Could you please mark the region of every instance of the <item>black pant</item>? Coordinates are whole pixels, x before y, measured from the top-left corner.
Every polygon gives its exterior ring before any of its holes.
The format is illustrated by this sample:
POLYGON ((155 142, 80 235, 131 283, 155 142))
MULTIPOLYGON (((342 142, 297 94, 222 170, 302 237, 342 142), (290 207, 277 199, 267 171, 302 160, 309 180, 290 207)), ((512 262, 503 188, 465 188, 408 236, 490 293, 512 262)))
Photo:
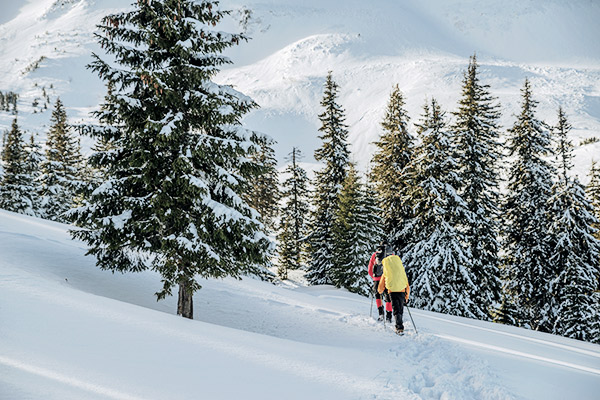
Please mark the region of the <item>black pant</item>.
POLYGON ((402 321, 403 317, 403 310, 405 302, 405 292, 391 292, 391 299, 393 311, 393 316, 394 314, 397 329, 405 329, 402 321))
MULTIPOLYGON (((379 282, 381 281, 374 281, 373 289, 375 294, 375 299, 380 300, 382 299, 382 293, 381 295, 378 291, 379 282)), ((384 289, 383 295, 385 295, 385 302, 390 302, 393 300, 391 300, 389 292, 388 293, 387 289, 384 289)))

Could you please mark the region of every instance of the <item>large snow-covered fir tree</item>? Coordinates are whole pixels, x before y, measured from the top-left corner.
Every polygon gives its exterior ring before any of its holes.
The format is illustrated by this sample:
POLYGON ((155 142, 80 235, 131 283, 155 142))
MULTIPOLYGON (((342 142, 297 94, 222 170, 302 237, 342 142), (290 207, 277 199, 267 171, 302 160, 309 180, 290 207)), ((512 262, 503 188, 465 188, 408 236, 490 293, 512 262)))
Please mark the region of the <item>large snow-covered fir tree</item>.
POLYGON ((86 204, 72 212, 72 218, 85 228, 71 233, 91 245, 89 253, 95 255, 100 268, 121 272, 151 269, 161 274, 163 286, 157 294, 159 300, 171 294, 174 286, 179 287, 178 314, 193 319, 192 294, 201 288, 196 278, 223 277, 260 272, 259 266, 265 262, 269 240, 263 232, 258 213, 247 204, 244 198, 261 167, 251 160, 248 153, 257 144, 252 141, 252 134, 239 124, 242 116, 257 105, 251 99, 225 85, 218 85, 211 80, 223 65, 231 62, 221 51, 246 39, 242 35, 213 30, 227 13, 215 1, 155 0, 137 2, 133 11, 105 16, 99 26, 98 41, 110 56, 110 63, 95 55, 90 68, 113 87, 100 110, 95 115, 106 128, 95 131, 95 135, 112 143, 111 151, 94 158, 95 167, 106 170, 108 179, 98 187, 89 189, 86 204))
POLYGON ((551 216, 550 235, 551 248, 550 261, 557 266, 557 273, 550 286, 552 297, 540 324, 543 330, 580 340, 600 342, 600 294, 595 292, 600 270, 600 241, 593 236, 596 231, 593 225, 598 224, 598 220, 594 215, 592 206, 586 197, 584 187, 576 178, 572 178, 568 175, 572 167, 573 147, 567 135, 571 128, 562 109, 558 110, 558 123, 555 128, 557 161, 559 174, 553 190, 553 195, 549 201, 549 211, 551 216))
POLYGON ((411 202, 415 207, 413 217, 405 223, 403 235, 413 237, 404 248, 403 260, 411 285, 411 300, 415 307, 450 314, 474 318, 481 316, 481 310, 472 293, 477 289, 474 276, 468 266, 472 257, 469 248, 465 248, 466 237, 460 226, 461 222, 470 217, 468 205, 457 192, 460 166, 455 158, 455 144, 450 133, 447 129, 444 115, 436 101, 432 99, 431 106, 425 104, 423 116, 418 128, 422 141, 417 147, 414 158, 405 170, 413 185, 410 192, 411 202))
MULTIPOLYGON (((557 178, 553 186, 548 208, 550 214, 549 218, 551 222, 549 229, 549 244, 551 251, 550 257, 554 263, 563 267, 573 262, 570 246, 571 246, 569 232, 564 231, 573 227, 573 221, 570 214, 577 211, 572 209, 574 198, 578 194, 571 191, 576 187, 571 185, 573 183, 568 173, 572 167, 572 153, 573 145, 567 134, 572 129, 561 107, 558 108, 558 124, 553 128, 555 147, 557 178)), ((554 331, 554 325, 558 317, 558 306, 562 301, 559 295, 560 288, 551 281, 552 296, 548 298, 550 303, 545 308, 540 325, 544 331, 550 332, 554 331)), ((560 273, 558 267, 556 274, 560 273)))
POLYGON ((275 220, 279 212, 278 205, 280 196, 279 187, 278 172, 276 168, 277 162, 273 148, 274 140, 264 135, 256 134, 253 137, 253 141, 257 144, 249 154, 250 159, 261 167, 256 176, 253 180, 249 190, 245 197, 248 204, 259 213, 261 221, 270 233, 275 231, 275 220))
POLYGON ((537 119, 535 115, 536 102, 532 97, 530 81, 526 80, 522 91, 522 109, 513 127, 509 129, 508 147, 510 156, 514 159, 510 165, 507 197, 504 206, 504 225, 503 229, 505 256, 504 262, 505 286, 509 299, 515 302, 515 309, 518 313, 514 318, 521 325, 535 329, 541 329, 540 323, 549 311, 551 294, 550 283, 555 277, 558 266, 549 259, 550 250, 548 236, 549 225, 548 200, 552 193, 552 177, 555 171, 547 159, 553 152, 551 148, 551 135, 545 123, 537 119))
POLYGON ((377 231, 369 226, 381 224, 379 217, 372 214, 373 208, 366 198, 367 192, 353 164, 351 164, 339 196, 339 206, 334 223, 336 267, 331 271, 332 283, 337 287, 345 288, 352 292, 367 296, 370 291, 370 280, 366 272, 371 255, 381 238, 373 235, 377 231))
POLYGON ((456 146, 456 157, 459 167, 459 184, 458 191, 468 206, 470 218, 462 220, 466 243, 470 247, 471 259, 463 266, 469 269, 476 287, 475 291, 468 293, 479 309, 473 315, 480 319, 488 319, 496 303, 500 300, 501 286, 499 267, 499 251, 500 245, 498 241, 499 227, 497 218, 499 214, 499 176, 497 166, 500 157, 498 119, 500 115, 499 107, 489 91, 489 85, 484 85, 480 81, 476 56, 472 55, 463 79, 462 97, 459 102, 458 110, 454 113, 455 119, 452 129, 456 146))
POLYGON ((551 262, 558 266, 557 277, 550 283, 553 296, 550 306, 552 313, 544 313, 543 327, 551 326, 553 333, 581 340, 600 343, 600 293, 596 292, 600 268, 600 241, 592 235, 598 231, 591 226, 599 222, 594 215, 589 201, 585 196, 584 186, 576 179, 568 179, 566 184, 562 183, 558 186, 557 191, 550 201, 550 211, 554 217, 550 230, 554 245, 550 257, 551 262))
POLYGON ((289 269, 295 270, 302 267, 306 261, 306 242, 308 213, 310 209, 309 204, 308 178, 304 169, 298 164, 302 156, 300 150, 294 147, 288 159, 289 163, 284 172, 287 176, 282 185, 281 193, 283 204, 281 208, 279 227, 277 238, 278 244, 278 274, 283 279, 287 279, 289 269))
POLYGON ((74 206, 77 193, 81 190, 83 163, 78 139, 67 121, 67 115, 62 101, 58 97, 51 118, 51 125, 47 135, 45 159, 42 164, 41 189, 41 217, 48 219, 63 222, 67 221, 66 213, 74 206))
POLYGON ((36 194, 34 177, 28 167, 28 154, 22 130, 21 130, 18 125, 16 116, 12 123, 11 129, 6 133, 3 141, 2 158, 4 170, 0 180, 0 208, 10 211, 30 215, 35 215, 35 208, 34 203, 36 194))
POLYGON ((335 266, 335 240, 333 224, 339 207, 339 194, 346 176, 349 162, 349 153, 347 141, 348 134, 344 110, 337 102, 339 86, 333 80, 331 71, 329 72, 325 85, 324 97, 320 103, 324 110, 319 116, 321 123, 319 130, 321 133, 320 138, 323 142, 322 146, 315 151, 315 159, 325 164, 323 169, 315 173, 313 204, 314 210, 311 217, 309 239, 310 262, 308 268, 307 278, 311 284, 333 284, 331 273, 335 266))
POLYGON ((406 237, 401 237, 400 230, 403 224, 411 215, 411 206, 407 201, 408 197, 404 196, 409 187, 408 181, 403 174, 403 170, 412 158, 414 150, 414 136, 408 132, 409 117, 404 107, 405 103, 403 94, 396 83, 390 96, 385 115, 381 124, 383 132, 379 140, 374 143, 378 147, 371 160, 372 167, 370 178, 374 185, 381 210, 384 223, 384 228, 386 236, 393 241, 395 246, 400 249, 399 244, 407 242, 406 237))

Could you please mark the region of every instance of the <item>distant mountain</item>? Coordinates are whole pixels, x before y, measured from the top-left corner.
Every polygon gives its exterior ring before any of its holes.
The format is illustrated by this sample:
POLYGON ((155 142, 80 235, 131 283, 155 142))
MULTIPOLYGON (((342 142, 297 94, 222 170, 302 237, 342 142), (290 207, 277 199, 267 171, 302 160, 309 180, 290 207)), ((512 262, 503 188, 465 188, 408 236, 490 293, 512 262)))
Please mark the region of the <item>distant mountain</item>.
MULTIPOLYGON (((574 172, 585 181, 592 159, 600 159, 600 142, 579 146, 582 140, 600 136, 600 28, 600 3, 590 0, 565 1, 553 0, 510 0, 496 3, 471 0, 380 0, 373 2, 354 0, 303 1, 281 0, 222 1, 223 8, 232 10, 231 16, 221 29, 245 32, 252 39, 227 53, 234 63, 219 74, 217 81, 230 84, 254 98, 262 107, 245 118, 246 126, 268 133, 279 142, 275 149, 280 162, 293 146, 299 146, 311 163, 314 149, 319 145, 317 116, 326 72, 331 70, 341 89, 339 101, 346 110, 354 159, 364 171, 374 149, 372 143, 380 134, 380 121, 393 84, 398 83, 405 95, 412 122, 417 122, 426 97, 434 96, 448 112, 454 111, 459 97, 462 75, 471 54, 477 52, 483 82, 489 84, 502 105, 504 130, 511 126, 519 109, 520 89, 526 76, 531 80, 535 98, 540 101, 537 114, 548 123, 555 124, 557 107, 561 104, 573 126, 572 137, 577 147, 574 172)), ((34 0, 11 2, 0 21, 0 90, 20 93, 19 116, 21 126, 43 138, 49 121, 51 107, 58 95, 64 101, 73 124, 90 121, 89 113, 101 100, 105 90, 99 79, 85 67, 92 51, 102 54, 93 37, 95 26, 103 15, 122 10, 127 3, 115 0, 34 0)), ((12 118, 9 113, 0 112, 0 129, 8 127, 12 118)), ((85 138, 83 148, 89 148, 91 141, 85 138)))

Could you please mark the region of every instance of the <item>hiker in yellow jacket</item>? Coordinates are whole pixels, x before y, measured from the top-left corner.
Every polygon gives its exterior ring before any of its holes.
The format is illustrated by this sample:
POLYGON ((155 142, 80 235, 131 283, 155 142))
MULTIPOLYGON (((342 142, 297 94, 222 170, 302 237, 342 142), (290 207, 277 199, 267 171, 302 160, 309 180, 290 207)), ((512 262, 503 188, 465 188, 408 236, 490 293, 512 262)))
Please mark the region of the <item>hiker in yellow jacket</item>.
POLYGON ((383 266, 383 274, 380 280, 378 288, 378 293, 383 293, 385 288, 391 295, 393 314, 395 318, 396 333, 402 333, 404 329, 402 318, 404 305, 408 301, 410 288, 404 267, 399 256, 393 254, 391 246, 385 246, 385 250, 379 253, 377 257, 381 257, 381 262, 383 266))

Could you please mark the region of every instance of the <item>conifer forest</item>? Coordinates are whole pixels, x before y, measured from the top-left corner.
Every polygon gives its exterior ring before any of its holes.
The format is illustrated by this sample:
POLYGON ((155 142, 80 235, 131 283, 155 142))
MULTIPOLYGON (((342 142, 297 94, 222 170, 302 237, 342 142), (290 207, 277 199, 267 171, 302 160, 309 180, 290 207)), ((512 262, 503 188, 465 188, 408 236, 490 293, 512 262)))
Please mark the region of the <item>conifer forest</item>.
POLYGON ((233 86, 216 82, 215 77, 231 60, 223 54, 230 47, 244 46, 250 38, 243 32, 226 33, 216 27, 229 13, 213 1, 164 0, 150 2, 139 0, 131 10, 104 16, 94 35, 103 52, 94 53, 87 68, 106 88, 101 104, 89 115, 95 123, 70 123, 68 108, 79 106, 57 96, 48 101, 49 126, 43 139, 20 127, 19 93, 0 92, 0 112, 11 116, 12 126, 1 134, 0 209, 72 225, 71 236, 85 243, 99 268, 116 272, 156 271, 162 279, 155 298, 177 296, 177 314, 193 319, 193 294, 201 290, 203 279, 250 276, 270 281, 287 280, 292 273, 301 274, 310 285, 331 285, 368 297, 373 293, 366 266, 379 243, 387 239, 405 265, 411 288, 410 305, 424 310, 517 326, 600 344, 600 163, 591 164, 585 185, 572 172, 575 146, 569 114, 559 105, 552 120, 539 119, 540 96, 526 77, 521 84, 519 110, 508 127, 498 122, 506 112, 481 69, 475 51, 464 66, 454 108, 443 110, 434 90, 424 99, 420 115, 409 115, 402 85, 389 81, 389 91, 378 94, 386 103, 368 168, 359 168, 352 153, 347 108, 340 100, 340 88, 334 69, 323 77, 318 133, 319 145, 313 155, 320 168, 311 172, 302 167, 306 155, 295 145, 278 155, 272 135, 245 127, 244 119, 260 105, 233 86), (95 142, 89 149, 82 146, 82 138, 95 142), (277 155, 286 160, 278 166, 277 155))

